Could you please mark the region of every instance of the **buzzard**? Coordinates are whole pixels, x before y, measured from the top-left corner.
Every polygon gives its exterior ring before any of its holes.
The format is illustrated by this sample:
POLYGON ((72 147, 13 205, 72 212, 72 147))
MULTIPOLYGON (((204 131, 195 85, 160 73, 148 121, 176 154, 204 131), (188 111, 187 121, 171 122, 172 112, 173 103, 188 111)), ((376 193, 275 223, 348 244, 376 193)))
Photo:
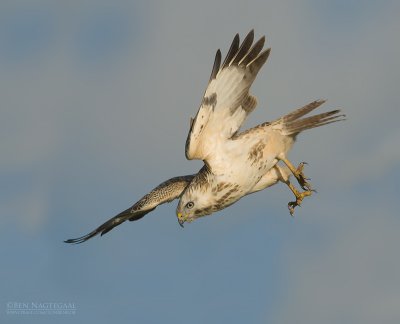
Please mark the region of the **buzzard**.
POLYGON ((296 167, 288 160, 287 155, 294 143, 298 134, 302 131, 342 120, 346 117, 337 110, 306 116, 325 102, 322 100, 314 101, 272 122, 265 122, 253 128, 240 132, 239 130, 246 117, 256 108, 257 100, 249 91, 251 86, 270 53, 270 48, 263 50, 265 40, 264 36, 254 43, 254 31, 251 30, 241 44, 237 33, 222 64, 220 49, 216 53, 214 63, 206 91, 196 116, 190 120, 190 127, 185 148, 186 159, 203 159, 204 165, 197 174, 175 177, 162 183, 129 208, 109 220, 88 234, 78 238, 66 240, 65 243, 81 243, 99 234, 103 235, 126 220, 133 221, 138 220, 161 204, 179 199, 176 214, 180 225, 228 207, 246 195, 262 190, 279 182, 285 183, 295 196, 295 200, 287 203, 291 216, 296 206, 300 206, 304 198, 311 195, 314 191, 303 172, 305 161, 296 167), (288 178, 293 175, 302 189, 297 189, 288 178))

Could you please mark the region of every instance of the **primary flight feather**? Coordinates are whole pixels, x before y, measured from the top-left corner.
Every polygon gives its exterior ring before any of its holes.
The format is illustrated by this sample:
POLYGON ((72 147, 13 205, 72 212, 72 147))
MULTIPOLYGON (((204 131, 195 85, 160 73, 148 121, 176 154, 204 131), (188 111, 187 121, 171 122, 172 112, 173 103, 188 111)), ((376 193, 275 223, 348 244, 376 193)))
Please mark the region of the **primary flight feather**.
POLYGON ((315 101, 272 122, 267 122, 242 132, 238 131, 246 118, 256 108, 257 100, 249 92, 251 86, 270 53, 270 49, 263 50, 266 37, 262 37, 253 44, 255 33, 252 29, 240 45, 239 34, 235 36, 226 57, 221 65, 221 51, 217 51, 208 85, 199 109, 194 119, 191 119, 189 133, 186 141, 185 152, 187 159, 199 159, 204 161, 204 165, 197 174, 175 177, 163 182, 131 207, 112 218, 88 234, 78 238, 66 240, 67 243, 81 243, 99 234, 103 235, 126 220, 134 221, 140 219, 159 205, 179 198, 176 214, 180 225, 228 207, 246 195, 262 190, 275 184, 280 181, 286 184, 295 196, 295 200, 287 204, 292 215, 295 207, 300 205, 303 199, 314 192, 303 173, 304 162, 295 167, 288 159, 287 155, 300 132, 345 119, 339 110, 335 110, 306 117, 311 112, 323 104, 323 100, 315 101), (297 189, 289 180, 291 174, 295 177, 302 190, 297 189))

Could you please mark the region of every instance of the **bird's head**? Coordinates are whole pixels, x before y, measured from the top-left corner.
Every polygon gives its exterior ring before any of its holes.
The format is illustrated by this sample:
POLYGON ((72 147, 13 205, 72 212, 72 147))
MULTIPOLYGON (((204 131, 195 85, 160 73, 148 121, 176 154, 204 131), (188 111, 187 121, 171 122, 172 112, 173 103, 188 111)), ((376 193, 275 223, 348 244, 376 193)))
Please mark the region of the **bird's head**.
POLYGON ((215 211, 214 209, 215 203, 215 196, 212 190, 210 175, 205 172, 200 171, 188 186, 183 193, 179 201, 176 211, 177 218, 180 225, 183 226, 183 223, 187 222, 191 222, 196 219, 200 217, 208 215, 215 211))
POLYGON ((213 200, 207 191, 190 190, 190 186, 184 193, 181 197, 176 210, 176 214, 178 219, 179 224, 183 227, 183 223, 187 222, 191 222, 197 218, 211 214, 213 211, 213 200))

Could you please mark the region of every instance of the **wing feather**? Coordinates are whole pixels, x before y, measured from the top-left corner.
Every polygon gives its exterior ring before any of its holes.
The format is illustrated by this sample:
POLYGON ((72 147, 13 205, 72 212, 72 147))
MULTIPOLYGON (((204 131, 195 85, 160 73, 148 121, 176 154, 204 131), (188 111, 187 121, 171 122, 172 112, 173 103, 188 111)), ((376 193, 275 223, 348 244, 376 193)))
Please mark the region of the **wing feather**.
POLYGON ((265 41, 265 36, 263 36, 257 41, 249 51, 247 55, 239 62, 239 65, 243 65, 245 66, 258 56, 261 51, 263 48, 265 41))
POLYGON ((218 72, 220 68, 221 60, 221 51, 218 49, 216 53, 216 54, 213 67, 210 78, 210 83, 211 81, 211 80, 215 79, 218 72))
POLYGON ((70 243, 77 244, 82 243, 99 234, 104 235, 115 227, 121 224, 127 220, 132 221, 140 219, 148 213, 155 209, 159 205, 169 202, 179 197, 194 177, 196 175, 188 175, 186 176, 174 177, 162 183, 143 197, 131 207, 125 210, 107 221, 91 232, 81 237, 64 241, 66 243, 70 243))
POLYGON ((236 54, 239 48, 240 41, 239 34, 236 34, 232 42, 227 54, 226 58, 225 58, 221 68, 222 69, 226 68, 232 60, 236 54))
POLYGON ((258 72, 265 63, 268 58, 270 54, 271 49, 269 47, 268 49, 264 51, 255 58, 249 63, 248 63, 246 67, 248 67, 251 73, 258 73, 258 72))
POLYGON ((254 38, 254 30, 251 30, 245 38, 242 43, 237 53, 231 62, 230 65, 238 65, 238 64, 248 53, 250 48, 251 48, 254 38))
POLYGON ((259 71, 269 56, 270 49, 262 51, 265 41, 265 37, 261 37, 253 46, 254 36, 254 31, 251 30, 240 45, 239 34, 235 35, 227 55, 224 61, 217 72, 216 68, 218 65, 220 52, 218 50, 212 71, 210 80, 206 90, 200 107, 195 117, 191 123, 189 132, 186 143, 185 154, 188 159, 200 159, 206 161, 213 170, 213 160, 218 156, 221 146, 235 134, 236 134, 249 113, 254 110, 257 100, 249 94, 249 90, 259 71))

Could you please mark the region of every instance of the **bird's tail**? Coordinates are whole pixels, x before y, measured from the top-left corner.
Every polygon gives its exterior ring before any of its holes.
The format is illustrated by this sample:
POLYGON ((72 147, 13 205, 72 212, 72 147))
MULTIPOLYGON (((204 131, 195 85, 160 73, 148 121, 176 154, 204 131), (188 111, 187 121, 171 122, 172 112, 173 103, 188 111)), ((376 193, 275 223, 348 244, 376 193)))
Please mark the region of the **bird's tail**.
POLYGON ((294 135, 294 136, 303 131, 309 129, 329 124, 334 122, 341 121, 345 119, 345 114, 339 114, 341 110, 335 110, 307 117, 301 118, 306 115, 323 104, 326 100, 317 100, 284 116, 275 122, 274 124, 278 125, 281 130, 283 135, 294 135))

